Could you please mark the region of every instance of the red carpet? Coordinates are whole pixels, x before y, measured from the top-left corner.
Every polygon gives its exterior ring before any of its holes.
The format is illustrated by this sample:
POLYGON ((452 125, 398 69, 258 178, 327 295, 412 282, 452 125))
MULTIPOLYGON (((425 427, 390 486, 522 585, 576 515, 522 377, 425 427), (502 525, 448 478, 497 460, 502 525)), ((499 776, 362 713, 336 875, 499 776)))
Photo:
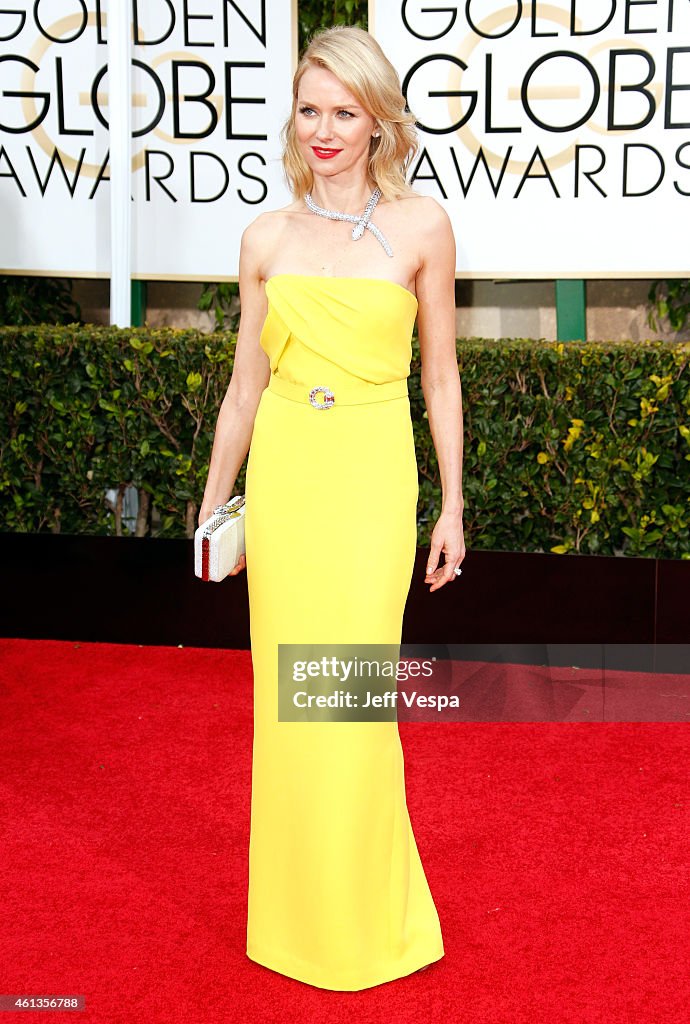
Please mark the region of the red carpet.
MULTIPOLYGON (((411 819, 442 923, 447 956, 427 970, 363 992, 339 994, 307 986, 257 965, 245 955, 246 871, 251 770, 251 661, 248 652, 3 639, 0 643, 0 796, 2 803, 0 994, 85 995, 87 1010, 76 1019, 103 1024, 228 1024, 232 1022, 371 1022, 466 1021, 470 1024, 686 1023, 688 1000, 688 725, 682 723, 401 723, 411 819)), ((54 1019, 52 1013, 22 1012, 25 1021, 54 1019)))

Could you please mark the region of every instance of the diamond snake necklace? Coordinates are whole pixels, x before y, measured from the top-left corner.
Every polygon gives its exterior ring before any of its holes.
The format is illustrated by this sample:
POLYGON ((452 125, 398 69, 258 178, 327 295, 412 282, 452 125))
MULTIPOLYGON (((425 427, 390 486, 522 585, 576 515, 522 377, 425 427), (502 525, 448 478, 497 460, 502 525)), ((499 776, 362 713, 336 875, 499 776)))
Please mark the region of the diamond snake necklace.
POLYGON ((387 240, 381 231, 371 222, 370 218, 381 195, 380 189, 376 187, 370 197, 362 215, 358 216, 328 209, 318 206, 313 200, 310 191, 305 194, 304 199, 309 210, 315 214, 332 220, 353 222, 355 226, 352 231, 352 240, 357 240, 364 236, 365 228, 369 230, 380 243, 389 257, 393 257, 393 252, 387 240))

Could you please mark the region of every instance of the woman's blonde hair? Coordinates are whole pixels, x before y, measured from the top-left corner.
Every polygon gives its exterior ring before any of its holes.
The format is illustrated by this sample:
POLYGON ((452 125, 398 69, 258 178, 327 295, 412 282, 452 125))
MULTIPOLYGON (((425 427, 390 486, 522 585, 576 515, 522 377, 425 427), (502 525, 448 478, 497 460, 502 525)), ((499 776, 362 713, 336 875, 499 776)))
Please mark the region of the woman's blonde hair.
POLYGON ((295 126, 298 90, 301 79, 307 68, 315 66, 330 70, 377 121, 380 137, 370 139, 368 171, 371 178, 380 189, 384 198, 389 200, 414 193, 406 180, 406 171, 418 148, 414 115, 407 110, 398 74, 375 39, 367 32, 354 26, 336 26, 317 33, 311 40, 300 60, 293 79, 293 97, 291 113, 282 129, 283 154, 282 158, 285 175, 295 199, 301 199, 313 187, 313 175, 298 147, 295 126))

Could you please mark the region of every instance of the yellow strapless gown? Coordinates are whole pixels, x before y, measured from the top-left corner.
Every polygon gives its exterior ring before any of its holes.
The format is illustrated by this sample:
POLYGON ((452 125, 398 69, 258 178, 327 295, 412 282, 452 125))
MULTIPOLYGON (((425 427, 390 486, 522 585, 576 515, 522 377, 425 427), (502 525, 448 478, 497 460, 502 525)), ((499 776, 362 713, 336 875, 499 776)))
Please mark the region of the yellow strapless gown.
POLYGON ((273 372, 257 411, 246 472, 246 550, 254 679, 254 727, 246 955, 262 965, 311 985, 334 990, 360 990, 404 976, 444 956, 440 923, 416 845, 406 803, 403 753, 396 721, 278 721, 278 644, 400 644, 402 619, 415 558, 418 479, 407 386, 417 301, 410 291, 388 280, 279 274, 267 280, 268 313, 260 339, 273 372), (318 411, 302 398, 314 386, 328 386, 336 396, 334 406, 318 411), (359 404, 338 404, 355 393, 359 404))

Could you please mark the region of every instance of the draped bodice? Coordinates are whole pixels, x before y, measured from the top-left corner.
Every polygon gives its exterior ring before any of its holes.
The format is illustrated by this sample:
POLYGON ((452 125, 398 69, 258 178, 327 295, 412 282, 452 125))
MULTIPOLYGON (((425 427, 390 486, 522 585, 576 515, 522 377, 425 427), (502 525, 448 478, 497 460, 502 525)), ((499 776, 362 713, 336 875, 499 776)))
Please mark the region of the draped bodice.
POLYGON ((271 371, 282 378, 300 383, 311 379, 319 369, 328 369, 329 383, 354 377, 376 384, 408 378, 412 352, 412 332, 417 311, 417 300, 409 290, 395 282, 385 279, 277 274, 268 279, 265 286, 268 303, 268 311, 259 342, 269 358, 271 371))

